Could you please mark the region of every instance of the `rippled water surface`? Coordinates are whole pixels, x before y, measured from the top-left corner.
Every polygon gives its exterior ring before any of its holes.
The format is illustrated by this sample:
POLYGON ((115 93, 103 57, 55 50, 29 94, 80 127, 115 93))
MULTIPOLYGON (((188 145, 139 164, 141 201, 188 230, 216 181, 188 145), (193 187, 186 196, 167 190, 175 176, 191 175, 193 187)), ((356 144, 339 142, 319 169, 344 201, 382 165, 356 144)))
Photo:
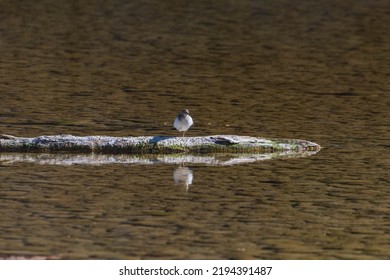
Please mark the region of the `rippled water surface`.
POLYGON ((132 136, 151 135, 179 135, 172 127, 174 117, 183 108, 189 108, 195 123, 186 135, 234 134, 273 138, 301 138, 319 143, 323 148, 318 154, 302 158, 277 158, 226 166, 197 163, 92 163, 64 164, 69 155, 57 155, 55 163, 4 154, 0 155, 0 258, 23 257, 93 259, 162 259, 389 259, 390 245, 390 110, 390 3, 384 0, 306 1, 50 1, 6 1, 0 1, 0 132, 20 136, 33 136, 54 134, 132 136))

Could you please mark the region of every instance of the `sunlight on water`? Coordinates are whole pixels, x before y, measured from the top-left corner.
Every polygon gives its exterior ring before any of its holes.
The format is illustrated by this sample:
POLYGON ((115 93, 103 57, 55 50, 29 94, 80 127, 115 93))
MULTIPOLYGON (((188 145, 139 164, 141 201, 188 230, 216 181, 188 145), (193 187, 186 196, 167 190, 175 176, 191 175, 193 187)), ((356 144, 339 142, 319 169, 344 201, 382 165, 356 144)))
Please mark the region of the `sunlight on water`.
POLYGON ((387 155, 389 144, 389 22, 387 1, 305 1, 299 5, 286 1, 195 1, 118 1, 114 4, 98 5, 92 1, 53 1, 43 4, 25 0, 21 6, 11 1, 2 1, 2 15, 0 25, 0 90, 1 94, 0 133, 30 137, 55 134, 129 136, 179 136, 172 124, 179 110, 188 108, 195 123, 184 136, 218 135, 245 135, 257 137, 304 139, 323 145, 321 152, 305 157, 286 155, 199 156, 195 155, 142 157, 92 154, 0 154, 1 202, 0 258, 206 259, 388 259, 390 250, 388 217, 390 201, 389 161, 387 155))

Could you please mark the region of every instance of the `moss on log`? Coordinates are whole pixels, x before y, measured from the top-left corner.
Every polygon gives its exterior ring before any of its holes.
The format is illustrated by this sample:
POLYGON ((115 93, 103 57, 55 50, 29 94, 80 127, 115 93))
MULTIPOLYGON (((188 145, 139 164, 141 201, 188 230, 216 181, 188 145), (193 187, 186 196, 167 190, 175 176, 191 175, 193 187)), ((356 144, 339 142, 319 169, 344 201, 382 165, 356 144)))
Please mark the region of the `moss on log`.
POLYGON ((293 151, 298 153, 308 151, 318 152, 321 148, 318 144, 306 140, 290 139, 268 139, 245 136, 223 135, 192 137, 148 136, 134 137, 87 136, 60 135, 48 136, 41 136, 32 138, 18 137, 4 134, 0 136, 0 152, 6 152, 29 153, 33 152, 46 153, 56 152, 79 153, 124 154, 166 154, 189 153, 270 153, 288 151, 293 151))

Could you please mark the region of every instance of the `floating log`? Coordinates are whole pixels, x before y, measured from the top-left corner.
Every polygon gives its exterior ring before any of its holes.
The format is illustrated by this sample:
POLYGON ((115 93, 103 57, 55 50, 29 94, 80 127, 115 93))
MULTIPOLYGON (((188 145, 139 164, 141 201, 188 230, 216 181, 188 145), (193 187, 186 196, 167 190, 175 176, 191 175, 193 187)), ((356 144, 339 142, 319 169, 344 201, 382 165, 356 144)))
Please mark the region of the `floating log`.
POLYGON ((310 151, 317 152, 321 149, 320 145, 310 141, 294 139, 269 139, 245 136, 225 135, 190 137, 154 136, 128 137, 92 136, 81 136, 65 135, 43 136, 31 138, 8 135, 4 134, 0 136, 0 152, 6 152, 29 153, 33 152, 46 153, 58 152, 77 153, 125 154, 162 154, 195 153, 199 154, 208 153, 271 153, 289 151, 293 151, 297 153, 310 151))

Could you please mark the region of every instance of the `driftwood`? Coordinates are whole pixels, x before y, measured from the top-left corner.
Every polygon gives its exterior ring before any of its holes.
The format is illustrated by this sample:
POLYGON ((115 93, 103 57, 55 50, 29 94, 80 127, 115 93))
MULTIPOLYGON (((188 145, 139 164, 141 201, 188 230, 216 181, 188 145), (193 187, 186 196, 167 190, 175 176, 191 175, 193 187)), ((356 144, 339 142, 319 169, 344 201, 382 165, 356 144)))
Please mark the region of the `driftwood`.
POLYGON ((312 152, 317 152, 322 148, 317 144, 309 141, 292 139, 268 139, 245 136, 223 135, 191 137, 152 136, 130 137, 88 136, 59 135, 49 136, 42 136, 31 138, 13 136, 4 134, 0 136, 0 152, 33 153, 31 152, 48 153, 56 152, 79 153, 123 154, 166 154, 189 153, 201 154, 206 153, 277 153, 291 151, 295 153, 312 152))

